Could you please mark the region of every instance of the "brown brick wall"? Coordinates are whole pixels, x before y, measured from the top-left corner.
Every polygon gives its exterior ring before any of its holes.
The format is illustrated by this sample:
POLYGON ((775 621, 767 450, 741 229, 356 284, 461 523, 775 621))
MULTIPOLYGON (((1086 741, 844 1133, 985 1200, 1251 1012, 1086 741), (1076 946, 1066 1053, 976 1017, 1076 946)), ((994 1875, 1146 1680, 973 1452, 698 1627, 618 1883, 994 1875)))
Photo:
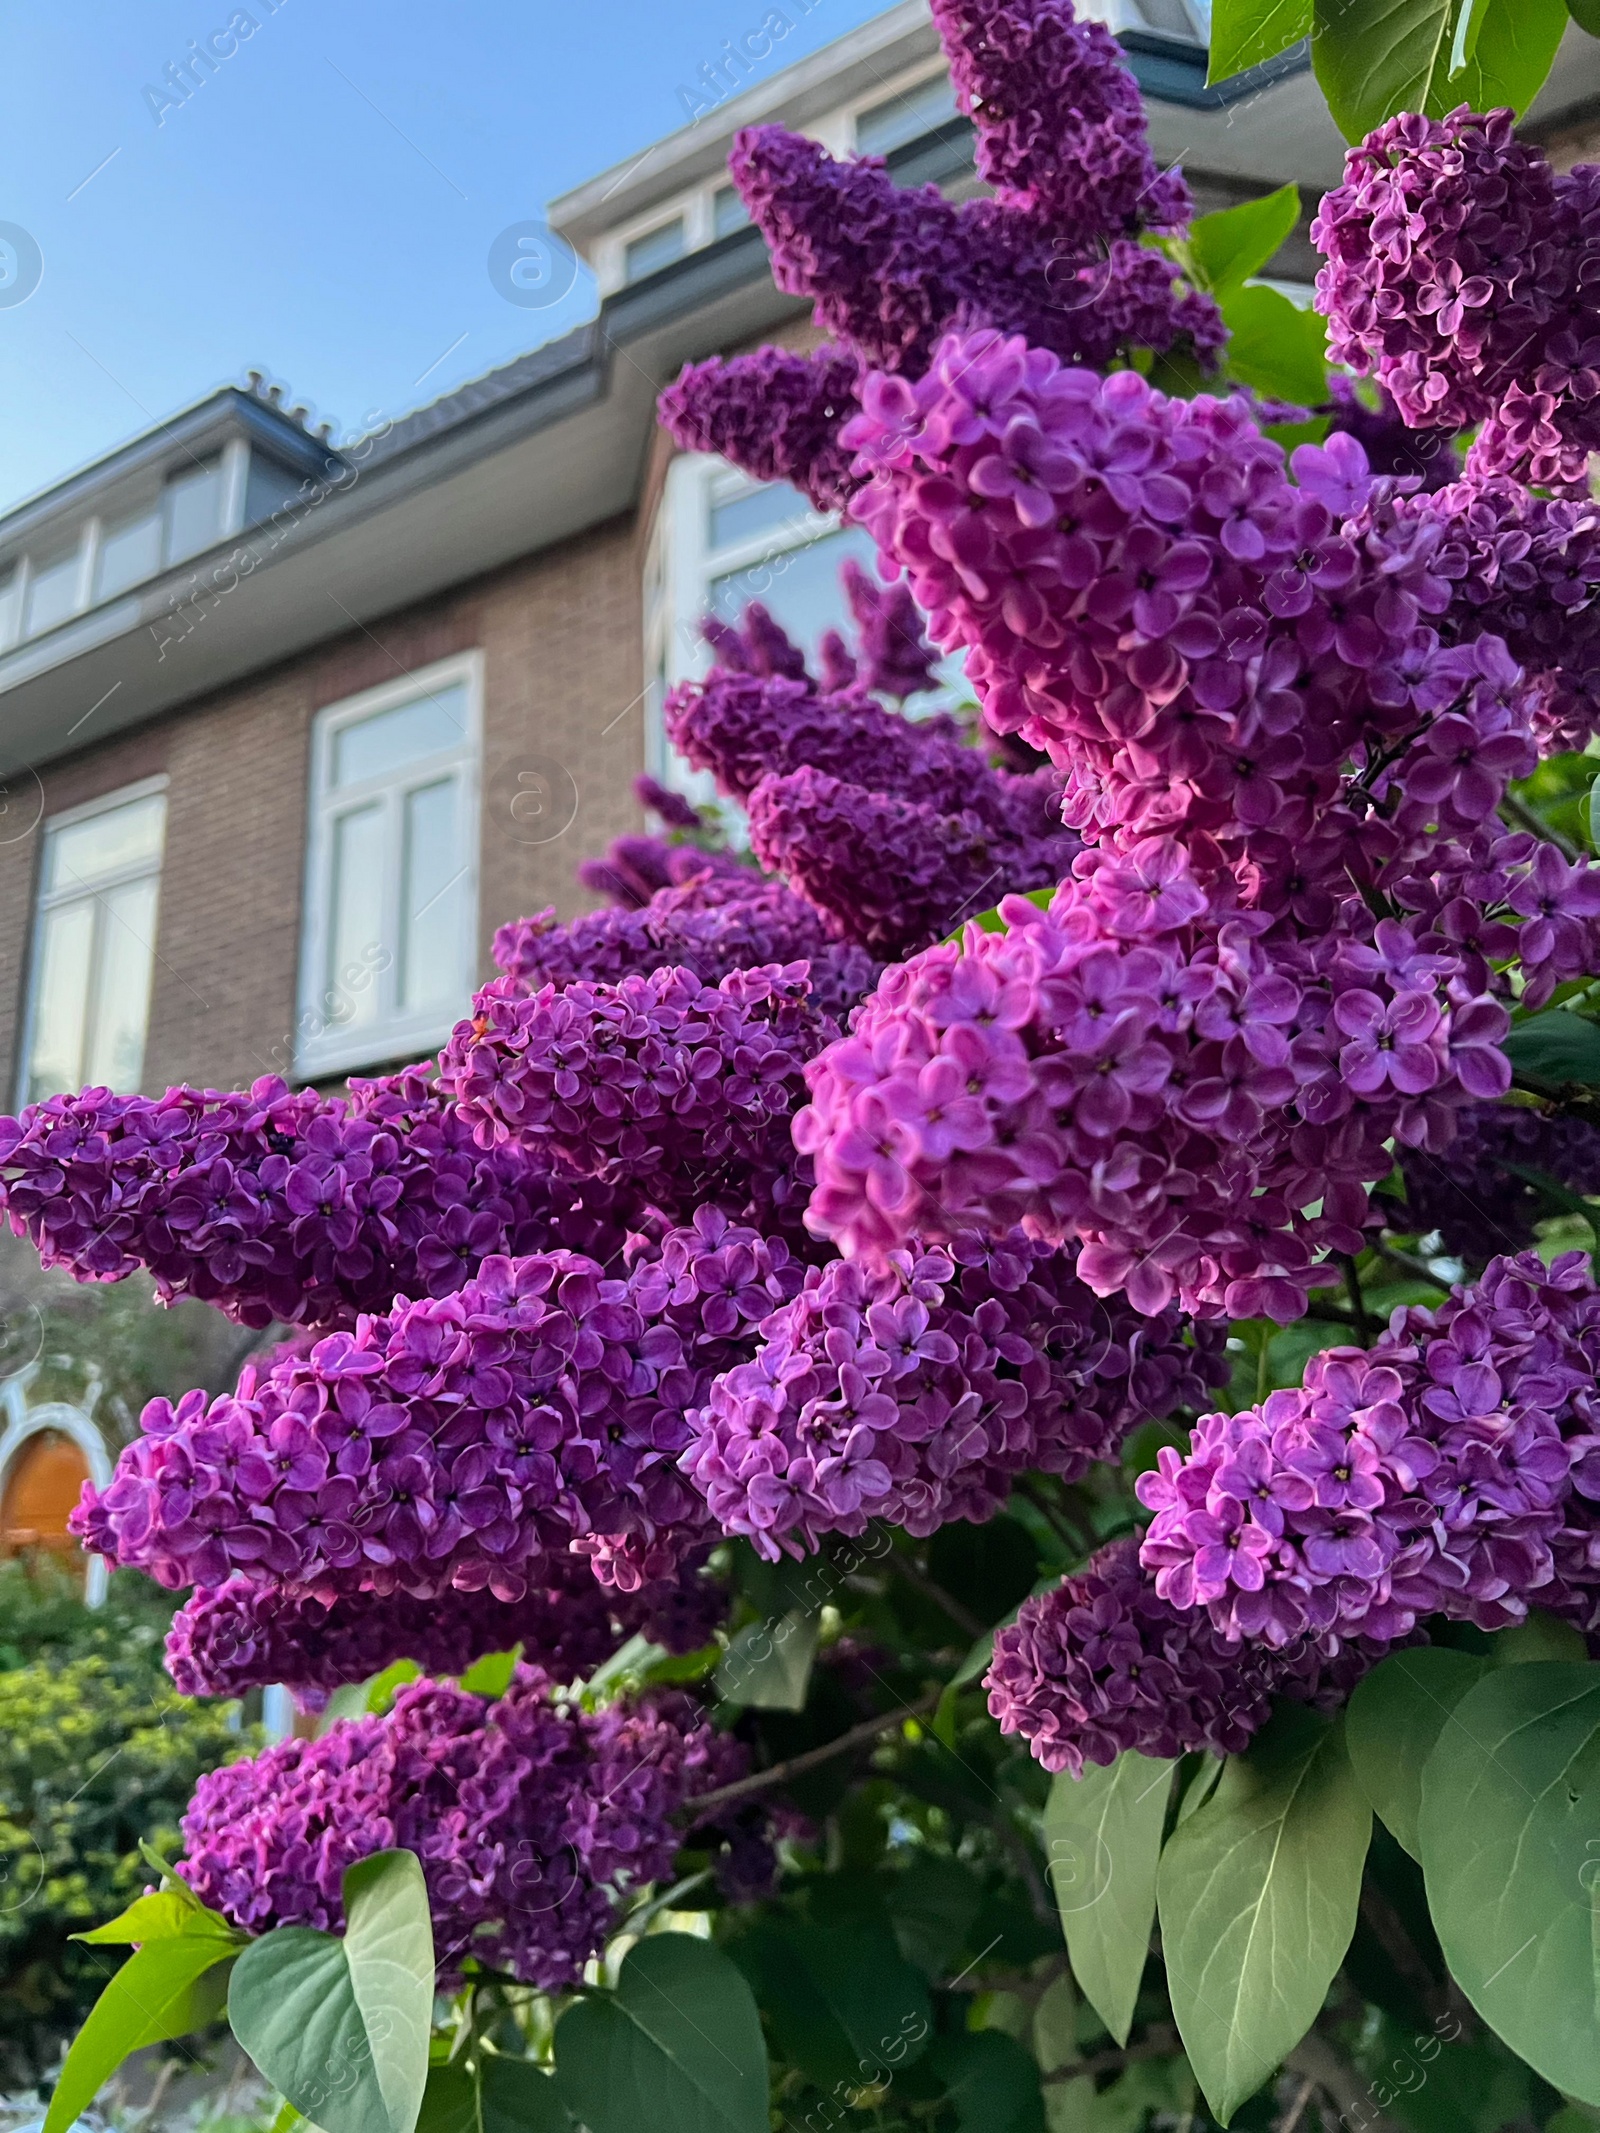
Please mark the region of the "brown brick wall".
MULTIPOLYGON (((480 880, 480 975, 489 975, 492 932, 507 919, 552 903, 568 914, 590 902, 573 884, 575 863, 640 821, 630 782, 643 762, 642 629, 638 538, 631 518, 355 632, 253 680, 44 770, 42 814, 50 815, 160 771, 168 773, 168 820, 144 1086, 157 1091, 175 1080, 236 1087, 265 1072, 289 1071, 294 1027, 311 720, 317 709, 474 646, 484 653, 483 835, 480 880), (529 790, 569 821, 560 834, 546 837, 526 798, 529 790)), ((5 796, 0 829, 0 1109, 12 1103, 39 836, 25 832, 42 807, 31 778, 18 776, 5 796)))

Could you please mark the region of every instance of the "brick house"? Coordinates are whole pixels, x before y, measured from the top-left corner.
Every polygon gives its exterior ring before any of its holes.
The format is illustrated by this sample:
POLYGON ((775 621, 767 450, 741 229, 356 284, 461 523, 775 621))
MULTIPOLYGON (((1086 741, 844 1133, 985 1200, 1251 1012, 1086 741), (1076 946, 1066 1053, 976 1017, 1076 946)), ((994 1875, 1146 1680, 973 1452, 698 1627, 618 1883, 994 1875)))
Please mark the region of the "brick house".
MULTIPOLYGON (((486 973, 495 926, 545 904, 575 909, 574 862, 640 820, 631 780, 663 762, 660 692, 702 659, 694 625, 708 606, 732 612, 757 593, 810 641, 838 614, 837 562, 865 537, 816 517, 791 490, 760 488, 716 461, 674 454, 654 423, 654 393, 690 359, 810 331, 803 305, 779 294, 722 166, 735 128, 771 117, 813 133, 838 153, 883 152, 902 181, 972 187, 971 149, 922 0, 901 4, 785 71, 739 86, 778 38, 782 9, 680 93, 691 124, 554 203, 540 273, 576 252, 592 265, 600 296, 594 320, 433 403, 337 445, 260 380, 219 390, 0 519, 0 1109, 64 1086, 242 1085, 266 1071, 328 1083, 430 1051, 486 973)), ((1101 0, 1146 90, 1157 156, 1183 162, 1205 209, 1296 179, 1310 209, 1343 152, 1301 54, 1211 90, 1191 0, 1101 0)), ((1579 38, 1563 54, 1534 121, 1570 158, 1600 84, 1600 47, 1579 38)), ((1303 225, 1272 269, 1282 283, 1306 282, 1312 261, 1303 225)))

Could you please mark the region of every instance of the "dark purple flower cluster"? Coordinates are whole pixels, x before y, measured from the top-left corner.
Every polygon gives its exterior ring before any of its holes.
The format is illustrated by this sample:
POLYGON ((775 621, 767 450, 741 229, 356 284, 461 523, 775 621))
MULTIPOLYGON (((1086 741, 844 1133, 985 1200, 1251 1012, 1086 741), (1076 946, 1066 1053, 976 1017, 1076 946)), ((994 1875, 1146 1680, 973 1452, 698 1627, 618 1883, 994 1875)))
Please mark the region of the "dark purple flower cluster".
POLYGON ((1406 112, 1384 123, 1346 156, 1346 183, 1324 195, 1311 235, 1328 260, 1317 276, 1317 304, 1330 321, 1330 353, 1351 369, 1376 376, 1409 424, 1422 428, 1485 426, 1468 462, 1480 473, 1514 473, 1541 486, 1586 488, 1586 455, 1600 444, 1600 171, 1589 165, 1558 176, 1541 150, 1518 139, 1510 109, 1478 115, 1463 106, 1440 120, 1406 112))
POLYGON ((1372 1350, 1332 1349, 1311 1359, 1301 1388, 1272 1393, 1257 1410, 1202 1418, 1187 1456, 1166 1449, 1137 1492, 1156 1514, 1140 1552, 1162 1598, 1177 1608, 1204 1610, 1223 1635, 1284 1647, 1309 1634, 1403 1636, 1432 1613, 1493 1628, 1521 1619, 1529 1606, 1571 1600, 1572 1554, 1594 1537, 1600 1473, 1595 1382, 1600 1366, 1600 1297, 1585 1253, 1566 1253, 1548 1268, 1532 1253, 1492 1261, 1478 1283, 1456 1291, 1436 1310, 1400 1310, 1372 1350))
POLYGON ((803 491, 819 513, 840 510, 858 484, 850 471, 854 453, 838 441, 841 427, 857 410, 858 358, 830 346, 806 355, 773 346, 730 358, 715 357, 689 367, 658 397, 659 420, 684 450, 717 453, 762 482, 786 482, 803 491))
POLYGON ((1065 831, 1029 845, 995 832, 972 810, 942 814, 933 807, 806 768, 759 782, 749 804, 751 846, 764 865, 786 877, 802 897, 825 914, 830 930, 889 960, 926 946, 992 903, 1006 889, 1022 892, 1054 885, 1077 850, 1077 839, 1065 831))
POLYGON ((770 124, 736 134, 728 168, 770 249, 773 275, 782 290, 812 299, 816 324, 870 364, 915 377, 925 368, 941 335, 959 321, 1019 334, 1070 363, 1104 365, 1130 346, 1167 350, 1182 341, 1213 355, 1226 337, 1212 300, 1184 286, 1166 256, 1120 235, 1106 240, 1091 226, 1068 232, 1032 212, 988 198, 953 204, 934 186, 898 186, 879 157, 837 162, 817 142, 770 124))
POLYGON ((1192 216, 1192 199, 1180 172, 1160 170, 1150 150, 1141 98, 1116 41, 1100 21, 1079 23, 1065 0, 934 0, 933 17, 948 55, 960 108, 975 121, 977 168, 1004 204, 1035 214, 1068 237, 1182 228, 1192 216))
POLYGON ((1542 752, 1580 751, 1600 729, 1600 510, 1591 499, 1537 497, 1518 481, 1493 479, 1455 482, 1431 496, 1395 500, 1385 508, 1395 518, 1435 517, 1443 531, 1431 568, 1452 590, 1444 626, 1459 640, 1493 632, 1539 686, 1540 697, 1531 723, 1542 752))
POLYGON ((405 1593, 346 1593, 328 1602, 235 1575, 220 1587, 202 1587, 177 1611, 166 1641, 166 1669, 181 1693, 194 1696, 235 1696, 254 1686, 283 1682, 306 1710, 322 1709, 335 1688, 367 1679, 399 1660, 411 1660, 427 1675, 460 1675, 482 1656, 520 1646, 522 1659, 559 1683, 584 1678, 636 1630, 674 1653, 695 1650, 707 1643, 727 1608, 727 1592, 689 1564, 674 1578, 656 1580, 627 1595, 599 1585, 584 1557, 550 1556, 520 1600, 502 1601, 491 1592, 450 1589, 422 1600, 405 1593))
POLYGON ((350 1098, 326 1098, 266 1076, 242 1094, 174 1088, 158 1099, 94 1089, 52 1097, 0 1122, 0 1201, 15 1233, 30 1236, 46 1266, 66 1266, 82 1281, 118 1281, 142 1265, 151 1272, 163 1297, 199 1296, 246 1325, 264 1327, 275 1319, 321 1326, 350 1324, 359 1311, 385 1308, 395 1295, 442 1296, 460 1288, 488 1255, 522 1253, 550 1246, 613 1252, 627 1231, 618 1196, 599 1184, 554 1190, 524 1158, 475 1144, 470 1126, 424 1071, 413 1069, 374 1082, 353 1082, 350 1098))
POLYGON ((169 1588, 220 1585, 234 1573, 327 1601, 359 1591, 433 1597, 454 1587, 518 1601, 569 1548, 594 1560, 599 1576, 627 1591, 672 1572, 710 1533, 703 1504, 677 1468, 692 1435, 686 1414, 703 1403, 712 1377, 753 1351, 757 1324, 798 1290, 802 1273, 784 1249, 706 1209, 614 1277, 590 1259, 564 1252, 486 1261, 473 1281, 447 1299, 409 1301, 242 1379, 236 1394, 151 1401, 105 1492, 87 1488, 73 1527, 95 1553, 148 1571, 169 1588))
POLYGON ((995 1242, 965 1236, 949 1251, 898 1252, 878 1266, 838 1259, 809 1275, 802 1293, 764 1322, 761 1349, 714 1381, 683 1463, 723 1530, 743 1534, 768 1558, 814 1550, 827 1532, 857 1535, 878 1519, 924 1537, 954 1518, 983 1522, 1002 1506, 1017 1475, 1031 1467, 1075 1479, 1095 1460, 1115 1459, 1125 1433, 1141 1420, 1200 1402, 1227 1375, 1219 1329, 1197 1329, 1191 1344, 1175 1310, 1147 1319, 1122 1302, 1103 1303, 1072 1276, 1066 1258, 1019 1235, 995 1242))
POLYGON ((1271 1650, 1224 1637, 1204 1612, 1181 1610, 1162 1598, 1139 1561, 1138 1541, 1130 1536, 1102 1548, 1084 1569, 1052 1592, 1025 1600, 1016 1621, 998 1631, 987 1683, 990 1710, 1004 1733, 1020 1736, 1046 1770, 1080 1776, 1086 1763, 1108 1765, 1129 1749, 1161 1760, 1202 1749, 1218 1755, 1238 1754, 1270 1715, 1273 1698, 1336 1707, 1388 1647, 1371 1640, 1304 1636, 1286 1648, 1271 1650))
POLYGON ((806 963, 732 971, 712 986, 687 969, 667 967, 605 985, 578 979, 524 998, 514 981, 499 978, 475 996, 473 1019, 459 1023, 440 1059, 440 1078, 483 1147, 508 1147, 559 1177, 614 1182, 679 1219, 710 1200, 784 1219, 805 1187, 789 1137, 789 1118, 801 1097, 801 1067, 837 1030, 811 1003, 806 963))
POLYGON ((716 985, 731 972, 769 964, 808 963, 812 1000, 821 1013, 842 1024, 875 982, 879 966, 859 947, 830 939, 818 910, 783 884, 743 867, 736 873, 708 873, 657 891, 642 908, 591 912, 563 925, 553 908, 499 928, 495 938, 495 959, 520 995, 532 994, 547 984, 559 989, 579 979, 608 984, 666 966, 685 967, 707 985, 716 985))
POLYGON ((683 1837, 672 1819, 688 1799, 722 1781, 744 1752, 679 1698, 655 1708, 614 1705, 594 1716, 552 1701, 546 1677, 521 1667, 505 1695, 494 1701, 425 1680, 402 1689, 390 1714, 341 1722, 316 1741, 290 1740, 201 1777, 183 1824, 182 1878, 206 1902, 247 1932, 298 1924, 330 1931, 342 1928, 341 1881, 347 1867, 382 1849, 401 1847, 417 1854, 427 1883, 441 1984, 450 1990, 469 1955, 548 1992, 572 1988, 615 1926, 618 1896, 667 1875, 683 1837))
POLYGON ((950 338, 920 382, 873 376, 849 436, 878 471, 851 507, 908 577, 938 643, 963 647, 989 724, 1020 733, 1073 775, 1068 820, 1098 840, 1174 833, 1221 844, 1246 894, 1311 866, 1345 893, 1352 855, 1370 877, 1405 837, 1424 838, 1440 824, 1470 829, 1491 816, 1507 778, 1534 767, 1529 721, 1536 696, 1499 645, 1448 646, 1430 622, 1450 605, 1450 585, 1434 568, 1445 525, 1431 510, 1387 518, 1364 539, 1347 537, 1342 521, 1367 503, 1373 485, 1362 449, 1347 433, 1295 452, 1298 487, 1243 400, 1167 399, 1132 371, 1098 379, 1018 341, 977 334, 950 338))
POLYGON ((1600 1193, 1600 1128, 1586 1120, 1517 1105, 1487 1104, 1467 1107, 1458 1116, 1456 1136, 1442 1154, 1402 1148, 1398 1161, 1405 1185, 1405 1225, 1419 1232, 1439 1232, 1446 1252, 1469 1262, 1480 1262, 1495 1253, 1516 1251, 1534 1242, 1534 1221, 1550 1211, 1548 1201, 1528 1172, 1536 1173, 1570 1192, 1585 1196, 1600 1193))
POLYGON ((839 341, 807 358, 776 349, 693 365, 661 399, 661 420, 684 449, 717 451, 760 479, 794 481, 820 509, 840 509, 860 481, 838 432, 856 411, 860 374, 866 364, 917 376, 943 333, 957 326, 1017 331, 1071 363, 1104 364, 1133 348, 1167 349, 1184 342, 1210 362, 1226 337, 1212 299, 1184 285, 1162 253, 1134 241, 1141 229, 1176 229, 1187 223, 1191 200, 1181 175, 1156 169, 1136 87, 1104 27, 1076 22, 1069 0, 1018 7, 1000 0, 947 0, 937 16, 961 99, 977 124, 979 165, 996 182, 998 197, 951 204, 933 187, 900 189, 876 157, 838 163, 815 143, 771 125, 737 135, 729 168, 769 246, 779 286, 813 300, 816 320, 839 341))
POLYGON ((900 701, 937 686, 937 654, 923 633, 922 617, 903 582, 884 586, 850 557, 842 567, 840 575, 857 629, 857 651, 852 656, 836 633, 828 633, 841 687, 851 681, 900 701), (843 667, 846 659, 851 667, 847 678, 843 667))
POLYGON ((1045 913, 1019 897, 1002 901, 1003 933, 977 929, 889 970, 842 1039, 805 1070, 812 1101, 795 1119, 795 1139, 817 1165, 809 1225, 857 1253, 1018 1224, 1053 1242, 1082 1238, 1076 1271, 1098 1295, 1123 1291, 1138 1310, 1160 1312, 1175 1298, 1198 1315, 1296 1317, 1321 1279, 1316 1252, 1359 1250, 1368 1187, 1391 1169, 1390 1136, 1417 1146, 1445 1145, 1460 1104, 1504 1094, 1510 1069, 1498 1046, 1509 1018, 1494 999, 1461 986, 1459 958, 1431 953, 1399 922, 1280 946, 1264 938, 1269 919, 1206 894, 1176 842, 1150 839, 1124 857, 1086 852, 1045 913))

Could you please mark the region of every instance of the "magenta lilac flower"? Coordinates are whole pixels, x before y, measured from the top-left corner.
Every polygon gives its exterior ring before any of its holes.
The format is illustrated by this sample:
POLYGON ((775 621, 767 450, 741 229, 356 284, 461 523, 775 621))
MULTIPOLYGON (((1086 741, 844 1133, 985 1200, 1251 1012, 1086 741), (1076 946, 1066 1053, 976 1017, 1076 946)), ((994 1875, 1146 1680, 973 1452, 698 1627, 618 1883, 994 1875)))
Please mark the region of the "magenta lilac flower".
POLYGON ((96 1553, 147 1570, 168 1588, 221 1585, 235 1572, 326 1603, 363 1591, 430 1599, 454 1588, 517 1602, 546 1575, 549 1560, 575 1549, 624 1592, 674 1572, 687 1554, 711 1538, 703 1503, 676 1464, 692 1437, 687 1418, 717 1373, 753 1351, 758 1323, 799 1289, 802 1272, 783 1248, 707 1209, 615 1275, 575 1253, 492 1259, 455 1295, 407 1302, 241 1378, 235 1394, 151 1401, 105 1492, 87 1487, 73 1527, 96 1553))
POLYGON ((1195 1328, 1189 1339, 1175 1310, 1146 1319, 1120 1301, 1103 1303, 1071 1275, 1067 1259, 1018 1235, 993 1243, 968 1235, 947 1251, 899 1251, 878 1267, 838 1260, 808 1275, 802 1293, 765 1320, 759 1351, 715 1380, 682 1462, 723 1530, 743 1534, 768 1558, 815 1549, 826 1532, 858 1534, 879 1519, 924 1537, 951 1519, 985 1520, 1001 1507, 1019 1473, 1031 1468, 1077 1479, 1094 1460, 1114 1459, 1129 1427, 1202 1400, 1226 1376, 1219 1329, 1195 1328))
POLYGON ((597 1183, 557 1192, 526 1162, 475 1144, 470 1127, 422 1070, 353 1084, 349 1099, 290 1091, 281 1078, 265 1076, 243 1094, 175 1088, 159 1099, 95 1089, 50 1098, 0 1123, 0 1201, 15 1233, 31 1237, 45 1265, 68 1267, 80 1281, 112 1281, 145 1266, 165 1299, 187 1294, 214 1303, 244 1324, 349 1325, 359 1311, 384 1308, 398 1292, 420 1297, 449 1295, 472 1276, 487 1256, 558 1246, 613 1252, 627 1232, 616 1195, 597 1183))
POLYGON ((440 1062, 441 1080, 482 1146, 509 1148, 562 1178, 612 1180, 671 1213, 686 1217, 699 1203, 726 1197, 730 1207, 759 1206, 779 1215, 801 1187, 787 1125, 801 1094, 800 1069, 835 1030, 811 1003, 806 964, 734 970, 711 986, 687 969, 668 967, 606 985, 578 979, 524 998, 513 980, 499 978, 475 996, 473 1019, 458 1024, 440 1062))
POLYGON ((1192 215, 1192 199, 1180 172, 1160 170, 1150 150, 1141 97, 1117 43, 1102 22, 1078 22, 1067 0, 934 0, 933 16, 949 58, 959 104, 977 127, 976 165, 1003 203, 1030 212, 1070 241, 1182 228, 1192 215))
POLYGON ((1486 426, 1469 464, 1484 474, 1514 472, 1541 486, 1582 483, 1587 452, 1600 443, 1600 171, 1589 165, 1558 176, 1541 150, 1518 139, 1510 109, 1478 115, 1463 106, 1440 120, 1409 112, 1388 120, 1347 154, 1345 183, 1324 196, 1311 234, 1328 258, 1317 278, 1317 304, 1330 321, 1330 353, 1352 370, 1377 377, 1408 423, 1420 428, 1486 426))
POLYGON ((724 1780, 739 1744, 717 1735, 683 1698, 590 1714, 551 1701, 549 1680, 533 1668, 520 1668, 505 1695, 494 1701, 426 1680, 403 1688, 388 1716, 342 1721, 317 1740, 289 1740, 201 1777, 184 1821, 183 1878, 203 1900, 250 1933, 293 1924, 334 1931, 342 1928, 341 1881, 347 1867, 379 1850, 400 1846, 417 1853, 427 1883, 441 1983, 450 1990, 469 1954, 545 1991, 571 1989, 614 1927, 619 1897, 667 1875, 683 1837, 672 1818, 688 1799, 724 1780))
POLYGON ((885 586, 867 574, 852 557, 843 564, 840 575, 858 631, 859 654, 855 675, 865 687, 901 700, 937 686, 936 665, 938 656, 923 634, 922 618, 903 582, 885 586))
POLYGON ((1140 1564, 1138 1542, 1130 1536, 1102 1548, 1084 1569, 1051 1592, 1026 1599, 1015 1622, 999 1630, 986 1680, 990 1709, 1004 1733, 1021 1737, 1045 1770, 1080 1776, 1086 1764, 1108 1765, 1129 1750, 1160 1760, 1202 1750, 1218 1755, 1238 1754, 1269 1716, 1274 1697, 1335 1708, 1388 1647, 1373 1640, 1305 1636, 1280 1650, 1226 1638, 1203 1611, 1183 1610, 1164 1599, 1140 1564))
POLYGON ((1162 1598, 1176 1608, 1203 1610, 1223 1635, 1285 1647, 1306 1634, 1402 1636, 1432 1613, 1495 1628, 1519 1619, 1558 1585, 1554 1543, 1567 1527, 1592 1528, 1600 1474, 1594 1386, 1600 1357, 1600 1302, 1586 1254, 1566 1253, 1547 1268, 1532 1252, 1492 1261, 1479 1281, 1453 1293, 1437 1310, 1400 1310, 1373 1349, 1331 1349, 1311 1359, 1301 1388, 1272 1393, 1257 1410, 1202 1418, 1187 1456, 1164 1449, 1158 1471, 1141 1477, 1137 1493, 1156 1514, 1140 1552, 1162 1598))
POLYGON ((1389 1172, 1391 1136, 1415 1146, 1447 1145, 1456 1107, 1505 1092, 1510 1069, 1498 1046, 1508 1017, 1490 995, 1451 992, 1458 959, 1431 953, 1398 921, 1277 951, 1263 939, 1267 918, 1210 902, 1176 843, 1150 839, 1122 859, 1086 852, 1045 913, 1018 897, 1000 905, 1008 930, 938 945, 888 973, 843 1038, 805 1069, 812 1102, 796 1117, 795 1138, 817 1166, 809 1223, 854 1254, 1020 1223, 1047 1241, 1082 1240, 1076 1271, 1100 1295, 1123 1290, 1137 1309, 1293 1318, 1319 1281, 1318 1252, 1359 1250, 1368 1187, 1389 1172))
POLYGON ((348 1593, 328 1602, 235 1575, 220 1586, 198 1589, 177 1612, 166 1641, 166 1668, 181 1694, 231 1697, 255 1686, 284 1682, 306 1710, 322 1709, 335 1688, 368 1679, 399 1660, 412 1660, 425 1675, 460 1675, 483 1655, 521 1647, 522 1660, 560 1683, 585 1677, 636 1630, 674 1652, 693 1651, 706 1643, 728 1607, 726 1591, 691 1564, 628 1595, 600 1585, 583 1557, 552 1555, 520 1600, 502 1601, 491 1592, 451 1589, 422 1600, 405 1593, 348 1593))
POLYGON ((839 431, 857 408, 858 358, 842 350, 826 347, 807 355, 769 346, 744 356, 714 357, 688 367, 657 401, 661 422, 682 449, 720 454, 762 482, 788 482, 803 492, 819 512, 840 509, 857 484, 850 472, 853 453, 839 442, 839 431))

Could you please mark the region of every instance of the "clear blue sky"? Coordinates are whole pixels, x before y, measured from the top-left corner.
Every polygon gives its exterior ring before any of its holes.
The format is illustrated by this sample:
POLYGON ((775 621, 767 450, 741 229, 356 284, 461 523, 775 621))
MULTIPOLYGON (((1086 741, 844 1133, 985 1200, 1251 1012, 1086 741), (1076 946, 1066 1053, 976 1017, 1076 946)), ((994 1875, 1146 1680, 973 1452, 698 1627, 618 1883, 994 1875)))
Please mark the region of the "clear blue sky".
MULTIPOLYGON (((231 19, 231 0, 22 0, 6 13, 0 219, 32 234, 44 273, 27 302, 0 307, 1 509, 223 382, 259 366, 343 434, 427 400, 577 323, 595 303, 587 272, 562 304, 545 312, 514 307, 495 293, 486 268, 490 243, 508 224, 540 216, 550 198, 686 122, 680 91, 729 39, 758 26, 768 0, 444 0, 245 0, 259 27, 158 124, 145 90, 231 19)), ((767 75, 881 12, 882 0, 819 0, 760 67, 767 75)))

